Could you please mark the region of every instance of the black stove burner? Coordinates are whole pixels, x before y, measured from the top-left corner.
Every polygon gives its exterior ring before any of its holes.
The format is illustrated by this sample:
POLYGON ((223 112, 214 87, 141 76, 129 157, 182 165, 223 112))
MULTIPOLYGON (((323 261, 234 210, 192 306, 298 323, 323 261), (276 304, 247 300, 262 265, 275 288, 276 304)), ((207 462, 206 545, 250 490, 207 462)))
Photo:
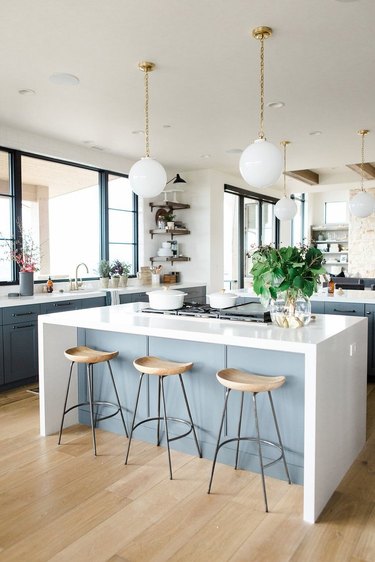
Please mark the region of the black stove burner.
POLYGON ((209 304, 184 303, 182 308, 175 310, 161 310, 149 308, 142 309, 143 312, 170 315, 194 317, 207 318, 216 318, 224 320, 245 321, 250 322, 267 323, 271 321, 270 315, 269 311, 265 310, 263 306, 257 302, 252 302, 224 309, 217 309, 211 308, 209 304))

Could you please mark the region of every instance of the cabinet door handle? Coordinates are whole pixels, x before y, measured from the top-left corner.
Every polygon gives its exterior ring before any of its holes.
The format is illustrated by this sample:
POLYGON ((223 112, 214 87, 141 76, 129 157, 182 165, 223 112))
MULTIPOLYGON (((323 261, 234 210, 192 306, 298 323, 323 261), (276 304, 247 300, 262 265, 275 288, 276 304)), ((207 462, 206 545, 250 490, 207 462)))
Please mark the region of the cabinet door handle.
POLYGON ((371 312, 367 311, 369 312, 366 312, 367 315, 371 315, 371 312))
POLYGON ((12 313, 12 316, 15 317, 27 316, 35 314, 34 312, 25 312, 23 313, 12 313))
POLYGON ((356 310, 345 310, 333 309, 334 312, 347 313, 356 313, 356 310))
POLYGON ((53 307, 65 307, 70 306, 74 303, 70 302, 66 303, 66 302, 64 303, 54 303, 53 307))
POLYGON ((35 325, 33 324, 23 324, 21 325, 13 325, 13 330, 27 328, 33 327, 35 325))

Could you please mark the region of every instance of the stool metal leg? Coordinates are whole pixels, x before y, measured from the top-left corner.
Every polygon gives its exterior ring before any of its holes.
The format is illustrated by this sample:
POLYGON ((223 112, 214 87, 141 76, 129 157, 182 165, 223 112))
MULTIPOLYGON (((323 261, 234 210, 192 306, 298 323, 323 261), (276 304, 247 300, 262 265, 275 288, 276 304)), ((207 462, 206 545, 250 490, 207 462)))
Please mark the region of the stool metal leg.
POLYGON ((89 400, 90 414, 91 421, 92 437, 94 451, 94 455, 97 456, 96 442, 95 427, 94 417, 93 404, 93 364, 89 363, 91 364, 87 364, 87 383, 89 400))
POLYGON ((161 395, 161 379, 162 378, 158 377, 158 393, 157 412, 157 446, 160 446, 161 441, 160 436, 160 417, 161 395))
POLYGON ((60 428, 59 435, 58 444, 60 445, 61 444, 61 440, 63 428, 64 421, 66 412, 66 408, 69 394, 71 379, 72 375, 72 371, 75 363, 71 362, 70 370, 69 375, 67 389, 64 404, 63 411, 60 428))
POLYGON ((186 393, 185 388, 181 374, 179 374, 179 378, 184 398, 187 411, 191 425, 195 442, 199 457, 202 458, 202 453, 200 449, 197 437, 196 432, 191 413, 186 393))
POLYGON ((120 402, 119 397, 114 378, 112 369, 109 361, 107 361, 107 363, 109 370, 114 390, 116 397, 117 403, 124 428, 126 436, 127 437, 128 437, 128 433, 125 422, 120 402))
POLYGON ((124 465, 125 464, 126 465, 128 461, 129 454, 135 423, 139 400, 144 374, 145 373, 141 373, 138 388, 135 407, 129 436, 128 446, 125 461, 124 465))
POLYGON ((238 436, 236 452, 235 467, 236 470, 238 468, 239 448, 241 432, 242 418, 243 410, 244 396, 244 392, 241 392, 241 400, 240 411, 238 427, 238 436))
POLYGON ((227 404, 230 392, 231 389, 227 388, 226 391, 225 395, 224 406, 221 420, 216 447, 213 462, 209 484, 208 491, 207 493, 209 494, 211 490, 211 487, 213 479, 216 462, 219 449, 220 442, 225 416, 227 409, 227 404))
POLYGON ((286 461, 284 449, 278 424, 274 407, 272 396, 270 391, 268 391, 268 394, 272 412, 276 430, 281 450, 281 453, 289 485, 290 483, 291 485, 291 480, 289 472, 286 461))
POLYGON ((164 388, 164 376, 160 376, 161 388, 161 392, 162 402, 163 406, 164 420, 166 435, 167 446, 168 456, 169 467, 170 477, 171 481, 173 479, 172 472, 171 458, 169 440, 168 424, 167 419, 167 415, 166 404, 164 388))
POLYGON ((265 481, 263 460, 261 447, 259 427, 258 414, 257 410, 256 395, 258 393, 253 393, 253 399, 255 419, 256 429, 257 435, 257 439, 260 465, 262 481, 263 492, 265 504, 265 511, 268 512, 268 506, 266 490, 265 481))

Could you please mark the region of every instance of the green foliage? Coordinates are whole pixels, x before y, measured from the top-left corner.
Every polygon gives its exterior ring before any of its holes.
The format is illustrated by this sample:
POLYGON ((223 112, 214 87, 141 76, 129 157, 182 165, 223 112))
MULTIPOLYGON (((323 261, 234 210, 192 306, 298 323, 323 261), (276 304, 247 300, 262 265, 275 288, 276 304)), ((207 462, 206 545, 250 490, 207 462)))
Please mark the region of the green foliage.
POLYGON ((164 215, 163 217, 162 217, 165 222, 173 222, 176 216, 173 212, 172 210, 168 210, 164 215))
POLYGON ((253 284, 254 292, 261 297, 262 302, 267 302, 270 298, 275 300, 280 293, 286 292, 289 300, 295 300, 298 296, 310 297, 317 290, 317 286, 320 281, 320 275, 326 273, 323 263, 324 256, 318 248, 304 246, 298 247, 284 247, 277 249, 270 245, 258 247, 250 256, 252 260, 252 267, 250 272, 253 277, 253 284))
POLYGON ((110 276, 111 267, 109 261, 107 260, 101 260, 99 263, 98 270, 99 276, 102 278, 106 278, 110 276))

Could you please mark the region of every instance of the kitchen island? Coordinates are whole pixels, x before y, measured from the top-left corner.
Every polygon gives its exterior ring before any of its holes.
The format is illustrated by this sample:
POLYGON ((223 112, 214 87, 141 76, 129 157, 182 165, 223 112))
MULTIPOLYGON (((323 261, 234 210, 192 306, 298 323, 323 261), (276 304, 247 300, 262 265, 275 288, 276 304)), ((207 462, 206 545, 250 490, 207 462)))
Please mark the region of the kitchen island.
MULTIPOLYGON (((142 312, 146 302, 122 305, 39 316, 40 431, 44 436, 58 431, 68 373, 68 365, 63 355, 64 349, 78 344, 111 350, 116 349, 121 352, 113 365, 128 422, 132 413, 138 377, 132 365, 133 358, 143 355, 157 355, 174 360, 194 362, 193 370, 185 379, 204 457, 212 458, 224 396, 222 387, 217 383, 215 374, 218 369, 229 367, 241 368, 265 375, 286 375, 287 383, 273 394, 293 482, 304 484, 304 520, 314 523, 331 495, 365 443, 367 339, 367 318, 318 315, 306 328, 287 330, 269 325, 213 319, 166 316, 142 312)), ((257 471, 253 451, 245 449, 241 456, 241 467, 257 471)), ((168 391, 168 399, 172 404, 171 416, 182 417, 173 385, 168 391)), ((268 424, 269 417, 261 404, 261 422, 268 439, 274 439, 272 427, 268 424)), ((231 434, 237 423, 236 407, 228 414, 227 431, 231 434)), ((153 429, 145 427, 134 438, 154 440, 153 429)), ((174 443, 189 453, 194 454, 188 438, 174 443)), ((233 463, 233 451, 228 447, 219 461, 233 463)), ((152 407, 155 390, 151 380, 148 390, 150 401, 144 408, 152 407)), ((103 428, 117 432, 116 418, 111 418, 103 428)), ((276 464, 268 474, 282 479, 276 464)), ((88 422, 87 412, 80 411, 79 422, 88 422)), ((78 419, 73 412, 68 423, 77 423, 78 419)), ((85 392, 81 382, 75 393, 85 392)))

